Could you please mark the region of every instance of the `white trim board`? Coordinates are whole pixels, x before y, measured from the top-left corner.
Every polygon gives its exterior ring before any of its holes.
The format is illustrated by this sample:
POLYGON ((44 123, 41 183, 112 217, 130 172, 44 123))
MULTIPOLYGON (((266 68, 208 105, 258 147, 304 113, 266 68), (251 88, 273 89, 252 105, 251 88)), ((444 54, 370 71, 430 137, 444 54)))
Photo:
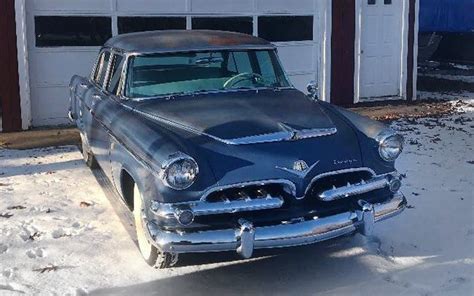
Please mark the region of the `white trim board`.
POLYGON ((18 70, 19 78, 20 104, 22 127, 23 131, 27 129, 31 126, 32 117, 31 110, 30 87, 29 73, 28 54, 27 40, 26 23, 26 0, 15 0, 15 17, 16 27, 17 49, 18 70))

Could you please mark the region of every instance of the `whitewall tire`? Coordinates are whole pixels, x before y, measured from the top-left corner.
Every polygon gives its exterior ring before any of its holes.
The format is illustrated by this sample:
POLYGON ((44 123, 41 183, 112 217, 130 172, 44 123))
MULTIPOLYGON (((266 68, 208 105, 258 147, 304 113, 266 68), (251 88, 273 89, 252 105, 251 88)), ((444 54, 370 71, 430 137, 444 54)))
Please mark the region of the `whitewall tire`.
POLYGON ((161 252, 150 242, 148 238, 146 226, 144 218, 144 207, 142 195, 137 185, 134 184, 133 196, 134 200, 133 207, 133 213, 136 230, 138 246, 141 254, 146 262, 151 266, 158 268, 167 268, 173 266, 177 261, 177 254, 165 253, 161 252))

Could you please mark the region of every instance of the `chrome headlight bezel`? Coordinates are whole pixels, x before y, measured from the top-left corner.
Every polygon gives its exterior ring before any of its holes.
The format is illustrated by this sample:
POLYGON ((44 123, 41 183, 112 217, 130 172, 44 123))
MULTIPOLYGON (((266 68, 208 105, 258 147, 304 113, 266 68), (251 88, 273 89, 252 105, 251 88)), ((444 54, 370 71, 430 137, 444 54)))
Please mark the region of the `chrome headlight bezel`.
POLYGON ((391 162, 395 161, 399 156, 403 150, 404 139, 402 135, 398 134, 393 131, 389 130, 385 130, 378 135, 376 139, 378 143, 378 151, 380 156, 384 161, 391 162), (394 153, 389 151, 390 148, 389 143, 395 143, 392 147, 394 149, 398 149, 398 151, 394 153), (398 146, 398 148, 394 148, 393 146, 398 146))
POLYGON ((196 161, 191 157, 183 153, 179 152, 172 155, 162 164, 161 169, 160 177, 164 184, 166 186, 175 190, 184 190, 188 188, 193 185, 196 180, 199 173, 199 167, 196 161), (171 179, 170 177, 172 173, 172 169, 173 167, 181 164, 181 168, 183 163, 185 163, 191 167, 192 173, 194 177, 187 182, 183 184, 178 184, 171 179))

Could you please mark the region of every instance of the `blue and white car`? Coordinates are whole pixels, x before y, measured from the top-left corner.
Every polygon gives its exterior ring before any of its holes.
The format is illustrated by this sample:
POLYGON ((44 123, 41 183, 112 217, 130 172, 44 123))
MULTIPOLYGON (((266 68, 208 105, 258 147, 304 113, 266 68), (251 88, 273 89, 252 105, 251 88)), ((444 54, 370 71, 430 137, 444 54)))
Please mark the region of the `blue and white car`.
POLYGON ((375 223, 399 214, 406 207, 406 200, 400 191, 401 179, 393 164, 402 151, 403 139, 384 125, 317 99, 315 84, 308 85, 310 95, 306 95, 291 85, 279 61, 275 46, 262 39, 242 34, 216 31, 157 31, 120 35, 112 38, 101 49, 90 77, 73 76, 70 86, 70 119, 80 128, 84 159, 89 166, 99 165, 134 214, 140 251, 148 264, 160 268, 172 266, 180 253, 235 251, 245 258, 251 257, 254 249, 297 246, 314 243, 357 232, 369 236, 375 223))

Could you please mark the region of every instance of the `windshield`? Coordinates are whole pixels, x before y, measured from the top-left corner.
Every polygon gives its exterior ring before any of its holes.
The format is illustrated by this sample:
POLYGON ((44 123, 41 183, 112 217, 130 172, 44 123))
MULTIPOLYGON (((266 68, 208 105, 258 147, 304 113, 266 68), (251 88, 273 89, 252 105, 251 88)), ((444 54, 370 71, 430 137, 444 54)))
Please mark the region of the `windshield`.
POLYGON ((231 51, 215 51, 157 54, 132 57, 128 67, 128 76, 124 93, 126 97, 133 98, 151 97, 198 92, 217 91, 231 89, 278 88, 290 86, 280 65, 274 51, 268 50, 231 51))

